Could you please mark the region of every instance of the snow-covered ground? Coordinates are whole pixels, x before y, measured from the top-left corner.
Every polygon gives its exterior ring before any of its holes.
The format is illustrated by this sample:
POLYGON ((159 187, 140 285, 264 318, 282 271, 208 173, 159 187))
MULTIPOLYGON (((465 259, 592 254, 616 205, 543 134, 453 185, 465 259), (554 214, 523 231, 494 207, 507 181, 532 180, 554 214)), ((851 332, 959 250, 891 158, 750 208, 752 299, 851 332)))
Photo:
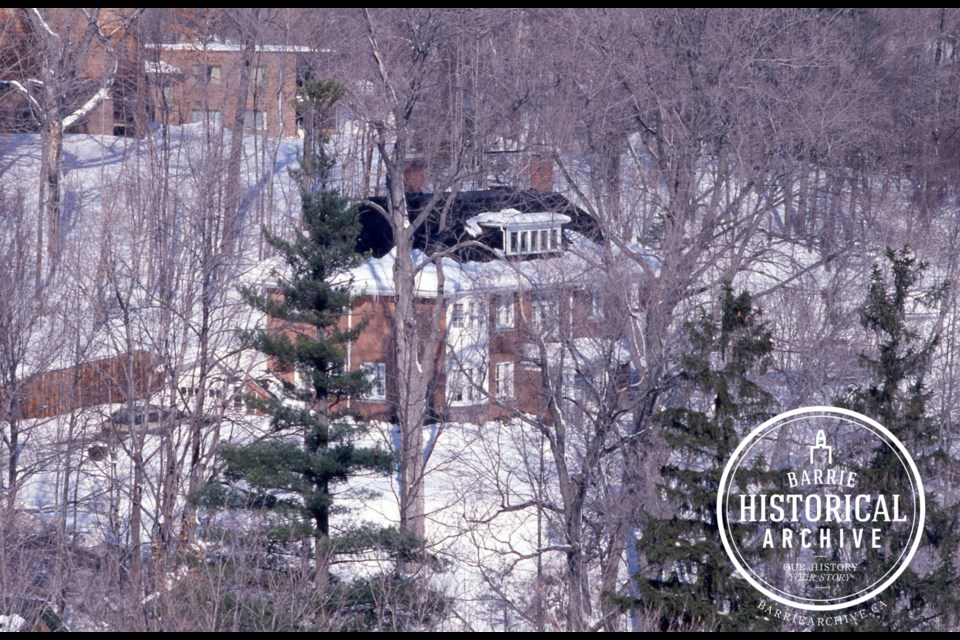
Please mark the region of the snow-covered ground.
MULTIPOLYGON (((428 426, 424 435, 431 449, 426 476, 427 536, 430 550, 448 569, 434 577, 435 586, 454 599, 463 623, 482 630, 494 624, 485 614, 484 605, 501 596, 520 603, 529 597, 537 576, 536 551, 559 544, 545 519, 533 507, 515 508, 552 492, 553 482, 548 466, 541 472, 542 441, 518 423, 491 422, 485 425, 441 424, 428 426)), ((110 423, 109 415, 123 405, 97 407, 71 416, 37 422, 29 430, 31 436, 23 452, 24 482, 18 496, 23 509, 50 525, 65 516, 68 530, 82 547, 129 545, 135 442, 123 428, 110 423)), ((348 512, 333 519, 334 528, 367 522, 388 526, 399 522, 399 488, 397 474, 384 477, 357 477, 338 490, 337 503, 348 512)), ((168 462, 164 434, 154 425, 147 425, 142 450, 145 483, 142 504, 144 513, 142 550, 146 557, 155 537, 163 472, 168 462)), ((228 411, 220 438, 238 444, 268 431, 267 420, 228 411)), ((391 424, 372 424, 367 443, 391 447, 391 424)), ((542 558, 547 572, 559 571, 559 554, 546 552, 542 558)), ((184 434, 175 437, 177 456, 184 456, 187 439, 184 434)), ((183 496, 178 501, 178 518, 183 506, 183 496)))

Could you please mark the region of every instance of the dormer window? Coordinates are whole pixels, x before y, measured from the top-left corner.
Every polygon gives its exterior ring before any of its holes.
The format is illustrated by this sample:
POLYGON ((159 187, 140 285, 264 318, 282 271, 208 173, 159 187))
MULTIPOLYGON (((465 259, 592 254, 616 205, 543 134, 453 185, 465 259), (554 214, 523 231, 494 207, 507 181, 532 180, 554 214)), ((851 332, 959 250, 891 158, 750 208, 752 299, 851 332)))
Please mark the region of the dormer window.
POLYGON ((504 228, 504 254, 509 255, 525 255, 558 252, 561 248, 561 226, 559 225, 548 228, 518 229, 504 228))
POLYGON ((504 255, 511 256, 531 255, 557 252, 562 249, 562 226, 572 221, 569 216, 552 212, 523 213, 515 209, 508 209, 498 212, 483 213, 466 220, 467 232, 477 238, 483 233, 482 228, 501 230, 503 239, 502 249, 504 255))

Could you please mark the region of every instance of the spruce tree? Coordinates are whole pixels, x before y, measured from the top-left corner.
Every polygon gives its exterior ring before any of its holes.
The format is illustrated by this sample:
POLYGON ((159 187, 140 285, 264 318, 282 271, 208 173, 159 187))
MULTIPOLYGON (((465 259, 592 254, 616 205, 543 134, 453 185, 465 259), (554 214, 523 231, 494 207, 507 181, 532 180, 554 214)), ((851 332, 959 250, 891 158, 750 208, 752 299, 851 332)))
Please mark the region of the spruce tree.
POLYGON ((257 330, 244 335, 246 344, 273 359, 281 368, 296 373, 297 384, 284 383, 280 396, 261 405, 270 417, 270 437, 254 443, 221 447, 220 454, 226 465, 224 478, 244 502, 278 515, 276 534, 282 538, 311 538, 319 586, 328 584, 328 563, 325 556, 339 544, 330 537, 334 487, 360 472, 371 471, 387 476, 396 464, 392 452, 356 444, 364 426, 353 417, 344 415, 338 410, 347 396, 364 394, 369 387, 363 371, 344 371, 346 344, 356 339, 362 326, 346 330, 339 325, 344 311, 351 303, 349 284, 338 280, 358 261, 353 249, 359 231, 356 211, 336 192, 323 191, 315 195, 302 191, 304 228, 291 243, 269 235, 269 242, 283 257, 290 274, 278 283, 276 291, 266 295, 250 290, 244 292, 249 302, 286 328, 282 331, 257 330))
MULTIPOLYGON (((866 299, 860 310, 860 324, 871 336, 876 346, 872 352, 860 354, 860 364, 869 377, 869 382, 850 389, 838 403, 875 419, 888 429, 902 442, 917 464, 926 489, 926 521, 920 547, 909 568, 879 597, 885 604, 876 614, 856 624, 857 630, 933 630, 954 622, 960 605, 958 594, 960 583, 956 562, 958 512, 955 504, 945 502, 935 488, 955 466, 953 459, 940 445, 938 424, 926 414, 930 394, 925 382, 939 341, 937 332, 924 337, 908 316, 914 310, 936 311, 943 299, 948 285, 926 286, 923 279, 928 266, 917 258, 909 247, 895 251, 888 248, 886 252, 887 271, 876 264, 872 270, 866 299)), ((887 493, 902 489, 902 480, 890 471, 901 467, 890 448, 884 447, 860 473, 861 480, 887 493)), ((892 542, 889 553, 897 553, 907 540, 892 542)))
MULTIPOLYGON (((273 550, 285 549, 288 559, 307 554, 317 605, 326 620, 337 619, 340 627, 358 624, 355 619, 377 618, 369 601, 374 587, 412 599, 402 580, 389 576, 376 576, 369 582, 332 579, 331 566, 338 555, 381 551, 394 557, 415 546, 394 527, 332 525, 331 520, 339 512, 334 502, 335 491, 357 473, 387 475, 395 470, 396 460, 392 451, 360 444, 366 426, 356 416, 344 415, 345 398, 364 394, 370 387, 364 371, 346 371, 346 346, 357 338, 363 327, 343 328, 343 313, 352 303, 348 273, 363 257, 354 252, 360 226, 357 209, 329 185, 329 170, 334 164, 321 143, 316 157, 301 163, 302 170, 297 173, 302 201, 302 225, 291 241, 264 231, 267 241, 284 260, 286 271, 271 292, 261 292, 248 287, 242 291, 248 302, 282 327, 241 332, 245 345, 269 357, 281 370, 295 373, 295 382, 285 381, 278 397, 258 404, 269 417, 269 432, 253 442, 219 447, 224 471, 195 498, 202 506, 250 509, 264 515, 273 550)), ((324 88, 336 90, 337 85, 313 84, 314 99, 329 95, 324 88)), ((330 107, 340 91, 322 103, 330 107)))
POLYGON ((684 400, 658 414, 662 436, 672 453, 661 469, 661 488, 670 516, 648 518, 640 543, 652 570, 641 583, 642 606, 647 615, 656 617, 661 630, 761 630, 776 626, 776 622, 756 615, 761 596, 745 581, 734 576, 734 570, 722 546, 716 516, 716 497, 722 470, 745 432, 769 418, 774 399, 754 379, 765 372, 773 346, 771 334, 747 291, 735 295, 730 285, 724 285, 720 302, 719 322, 704 310, 698 319, 685 325, 689 346, 681 361, 679 394, 684 400))

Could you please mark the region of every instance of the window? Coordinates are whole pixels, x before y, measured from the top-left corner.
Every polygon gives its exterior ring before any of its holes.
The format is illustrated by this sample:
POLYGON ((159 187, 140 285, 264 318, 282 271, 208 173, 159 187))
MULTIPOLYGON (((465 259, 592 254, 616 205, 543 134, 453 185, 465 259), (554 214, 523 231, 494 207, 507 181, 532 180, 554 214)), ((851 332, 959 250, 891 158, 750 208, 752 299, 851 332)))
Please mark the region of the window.
POLYGON ((162 88, 162 92, 165 104, 170 105, 173 101, 173 85, 164 85, 162 88))
POLYGON ((482 396, 480 389, 483 385, 483 381, 484 375, 482 370, 476 368, 464 367, 451 372, 449 376, 449 383, 448 387, 450 403, 455 404, 475 404, 482 396))
POLYGON ((495 396, 498 398, 512 398, 514 394, 514 362, 501 362, 496 364, 495 379, 495 396))
POLYGON ((206 78, 209 84, 214 85, 222 85, 222 67, 218 65, 208 65, 206 68, 206 78))
POLYGON ((551 308, 550 301, 544 298, 534 298, 531 302, 531 328, 535 333, 546 332, 550 331, 553 327, 554 321, 554 316, 551 308))
POLYGON ((218 110, 193 110, 192 109, 190 123, 203 123, 209 126, 220 126, 222 123, 222 113, 218 110))
POLYGON ((370 386, 364 397, 367 400, 384 400, 386 397, 386 367, 385 363, 379 362, 366 362, 361 364, 361 370, 365 372, 367 381, 370 386))
POLYGON ((257 66, 253 68, 253 72, 251 78, 252 83, 255 87, 262 88, 266 86, 266 80, 267 76, 266 71, 266 67, 261 66, 257 66))
POLYGON ((535 332, 539 332, 543 328, 546 310, 544 305, 541 300, 536 300, 531 303, 531 320, 532 328, 535 332))
POLYGON ((244 128, 248 130, 262 131, 266 129, 266 123, 265 112, 258 110, 247 110, 244 115, 244 128))
POLYGON ((513 294, 500 295, 497 299, 497 326, 503 328, 512 328, 515 324, 515 304, 513 294))
POLYGON ((462 372, 457 371, 451 373, 450 378, 449 391, 451 403, 462 402, 466 399, 466 395, 468 392, 466 381, 462 372))
POLYGON ((479 301, 472 300, 465 302, 458 302, 451 305, 450 319, 449 323, 451 328, 476 330, 481 327, 483 323, 482 313, 483 313, 482 307, 479 301))
POLYGON ((590 382, 586 375, 579 371, 569 371, 565 373, 565 380, 567 387, 567 393, 572 400, 579 403, 586 401, 589 395, 590 389, 590 382))
POLYGON ((454 303, 451 308, 450 325, 451 328, 462 328, 464 325, 464 307, 463 303, 454 303))
POLYGON ((603 317, 603 297, 596 291, 590 291, 590 319, 599 319, 603 317))
POLYGON ((548 228, 522 229, 508 229, 504 231, 504 252, 509 255, 555 252, 561 248, 561 230, 558 226, 548 228))
POLYGON ((586 376, 586 375, 581 372, 577 371, 574 376, 573 381, 573 386, 574 394, 579 397, 583 397, 589 389, 589 381, 586 376))
POLYGON ((242 411, 244 408, 244 402, 243 389, 241 386, 237 386, 234 391, 233 402, 233 408, 238 411, 242 411))
POLYGON ((471 301, 467 303, 467 325, 469 329, 479 329, 482 325, 482 309, 480 303, 477 301, 471 301))

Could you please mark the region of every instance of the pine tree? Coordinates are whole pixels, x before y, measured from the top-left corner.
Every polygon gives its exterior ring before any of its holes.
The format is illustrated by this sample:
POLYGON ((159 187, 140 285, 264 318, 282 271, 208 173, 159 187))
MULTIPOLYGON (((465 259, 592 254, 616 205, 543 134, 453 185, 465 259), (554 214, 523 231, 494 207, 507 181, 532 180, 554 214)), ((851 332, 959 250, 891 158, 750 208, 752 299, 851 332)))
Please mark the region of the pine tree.
MULTIPOLYGON (((960 540, 957 530, 958 516, 956 505, 944 503, 932 489, 954 466, 954 460, 938 445, 939 426, 928 416, 926 407, 930 394, 925 383, 939 339, 938 333, 925 337, 913 326, 908 314, 915 308, 937 309, 947 290, 947 283, 932 287, 924 286, 925 263, 917 260, 909 246, 896 251, 887 248, 888 276, 878 264, 873 267, 866 299, 860 310, 860 324, 876 341, 875 353, 860 354, 860 365, 871 377, 870 383, 849 389, 840 404, 873 418, 885 426, 902 442, 917 464, 926 489, 926 521, 921 545, 910 567, 879 597, 889 604, 877 615, 857 624, 857 630, 930 630, 954 622, 960 601, 957 594, 960 580, 956 567, 956 550, 960 540)), ((891 449, 884 446, 860 473, 861 481, 886 492, 899 490, 902 479, 893 477, 889 469, 900 469, 891 449)), ((905 542, 892 545, 890 552, 895 554, 905 542)))
POLYGON ((648 519, 640 544, 655 573, 640 584, 644 611, 658 619, 661 630, 762 630, 777 624, 756 614, 760 595, 747 582, 736 577, 722 546, 716 516, 716 497, 722 470, 744 432, 764 422, 774 399, 754 381, 755 376, 764 374, 773 347, 771 334, 747 291, 736 295, 729 285, 723 286, 719 323, 704 311, 698 320, 685 325, 690 350, 682 357, 680 379, 685 401, 658 414, 662 435, 673 454, 661 468, 661 489, 672 516, 648 519))
MULTIPOLYGON (((249 444, 220 446, 219 454, 225 466, 221 475, 194 499, 203 506, 250 509, 264 515, 273 550, 286 550, 288 558, 308 556, 307 566, 316 587, 314 596, 325 620, 336 620, 339 628, 358 625, 357 620, 380 620, 379 624, 396 625, 396 613, 384 624, 370 593, 390 591, 392 608, 403 611, 403 598, 414 600, 401 577, 389 575, 349 581, 331 575, 331 566, 338 555, 380 552, 396 558, 417 545, 395 527, 330 525, 337 508, 334 501, 335 489, 358 473, 388 475, 395 470, 396 458, 392 451, 358 444, 366 426, 356 417, 342 413, 345 397, 361 395, 370 389, 365 371, 346 371, 346 346, 357 338, 363 327, 342 328, 343 313, 352 303, 348 273, 363 257, 354 252, 360 226, 357 208, 329 186, 328 172, 334 164, 321 143, 315 158, 301 163, 302 228, 292 240, 285 240, 264 231, 267 241, 285 261, 286 271, 273 292, 264 293, 249 288, 242 290, 247 301, 283 327, 281 331, 261 329, 242 333, 245 345, 271 358, 281 369, 295 374, 295 382, 284 382, 280 397, 259 403, 270 420, 269 434, 249 444)), ((333 98, 322 101, 329 108, 341 92, 333 85, 312 85, 314 94, 325 95, 323 86, 336 90, 333 98)))
POLYGON ((339 327, 343 311, 351 302, 348 283, 336 283, 359 260, 353 249, 359 230, 356 210, 334 191, 323 191, 316 195, 302 190, 304 229, 291 243, 269 235, 268 240, 284 258, 290 273, 269 296, 248 290, 244 292, 250 303, 287 327, 283 332, 254 331, 245 335, 246 344, 273 359, 280 367, 295 372, 300 384, 285 383, 281 396, 262 405, 270 417, 272 437, 249 445, 221 447, 220 454, 226 465, 225 478, 234 490, 245 492, 244 501, 278 515, 278 537, 311 538, 315 556, 318 586, 329 582, 327 555, 337 543, 331 539, 330 523, 334 486, 365 470, 388 475, 396 464, 392 452, 356 445, 364 426, 336 409, 347 396, 363 394, 369 387, 363 371, 344 371, 346 344, 356 339, 362 326, 347 330, 339 327))

